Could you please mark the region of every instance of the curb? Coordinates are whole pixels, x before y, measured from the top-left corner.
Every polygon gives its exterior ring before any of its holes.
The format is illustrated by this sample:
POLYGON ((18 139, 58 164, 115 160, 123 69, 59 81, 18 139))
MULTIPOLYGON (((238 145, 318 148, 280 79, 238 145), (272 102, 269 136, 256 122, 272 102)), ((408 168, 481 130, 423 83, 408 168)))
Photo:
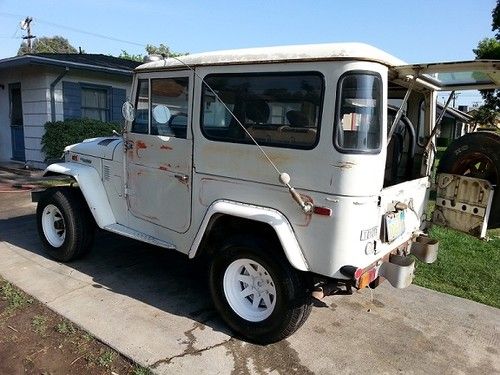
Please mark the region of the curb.
POLYGON ((33 170, 29 170, 18 168, 14 168, 9 166, 1 165, 0 163, 0 170, 1 170, 19 175, 31 177, 32 171, 33 170))

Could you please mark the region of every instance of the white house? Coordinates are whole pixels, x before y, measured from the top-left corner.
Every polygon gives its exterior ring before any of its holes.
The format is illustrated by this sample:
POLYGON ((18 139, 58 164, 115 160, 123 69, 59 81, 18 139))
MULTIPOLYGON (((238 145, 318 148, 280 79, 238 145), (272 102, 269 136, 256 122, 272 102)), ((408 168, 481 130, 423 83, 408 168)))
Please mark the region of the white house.
POLYGON ((121 106, 129 95, 133 69, 140 63, 110 56, 94 54, 38 54, 19 56, 0 60, 0 161, 21 161, 32 167, 43 168, 45 156, 41 150, 41 138, 44 133, 44 124, 49 121, 57 121, 72 118, 91 118, 106 121, 122 121, 121 106))

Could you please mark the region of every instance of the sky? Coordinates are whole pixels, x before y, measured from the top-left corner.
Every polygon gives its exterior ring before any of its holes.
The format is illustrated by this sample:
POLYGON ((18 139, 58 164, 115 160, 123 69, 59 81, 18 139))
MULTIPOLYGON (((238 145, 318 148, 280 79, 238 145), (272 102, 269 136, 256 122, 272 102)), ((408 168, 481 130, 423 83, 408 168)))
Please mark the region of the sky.
MULTIPOLYGON (((85 52, 118 55, 124 50, 131 54, 145 54, 145 44, 158 45, 162 43, 169 46, 172 51, 192 53, 225 49, 296 44, 343 42, 365 42, 390 53, 410 63, 462 60, 474 60, 473 49, 482 38, 494 36, 491 30, 491 12, 496 4, 496 0, 419 0, 415 1, 393 0, 252 0, 184 0, 180 1, 156 0, 0 0, 0 59, 15 56, 25 32, 19 28, 20 21, 27 16, 33 17, 32 34, 38 36, 63 35, 77 48, 81 47, 85 52)), ((480 99, 477 93, 465 92, 458 97, 457 104, 469 104, 480 99)))

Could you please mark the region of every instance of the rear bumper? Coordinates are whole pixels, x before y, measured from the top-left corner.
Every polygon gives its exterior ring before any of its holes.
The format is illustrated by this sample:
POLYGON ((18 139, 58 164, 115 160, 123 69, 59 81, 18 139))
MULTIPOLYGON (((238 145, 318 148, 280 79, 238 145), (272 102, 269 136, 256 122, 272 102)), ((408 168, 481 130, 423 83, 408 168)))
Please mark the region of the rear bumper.
POLYGON ((354 287, 360 289, 369 286, 373 288, 379 285, 383 280, 387 280, 394 288, 404 288, 409 286, 412 282, 414 277, 415 263, 414 257, 426 263, 433 263, 437 258, 439 244, 437 240, 428 237, 423 235, 419 235, 410 242, 397 248, 393 251, 364 269, 353 266, 345 266, 341 268, 340 272, 349 279, 347 281, 354 287))
POLYGON ((392 253, 379 264, 374 267, 378 267, 378 272, 376 272, 377 277, 369 282, 373 282, 377 278, 382 278, 388 280, 391 285, 396 288, 407 288, 412 282, 414 277, 415 261, 411 255, 425 263, 432 263, 436 260, 439 246, 439 242, 426 236, 420 235, 414 239, 409 247, 409 251, 392 253))

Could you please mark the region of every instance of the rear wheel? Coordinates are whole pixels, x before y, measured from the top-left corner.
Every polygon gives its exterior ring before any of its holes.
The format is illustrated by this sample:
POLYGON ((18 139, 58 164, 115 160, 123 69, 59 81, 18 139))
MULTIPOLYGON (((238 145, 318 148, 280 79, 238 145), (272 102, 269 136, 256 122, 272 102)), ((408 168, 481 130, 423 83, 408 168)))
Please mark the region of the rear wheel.
POLYGON ((209 275, 211 292, 214 303, 221 316, 232 329, 246 339, 255 343, 266 344, 282 340, 297 330, 305 321, 311 310, 311 299, 301 275, 291 267, 285 258, 273 247, 251 239, 235 239, 227 240, 220 251, 216 255, 212 262, 209 275))
POLYGON ((40 238, 44 248, 48 255, 57 260, 63 262, 67 262, 81 257, 89 251, 93 243, 95 231, 95 224, 84 199, 79 190, 72 188, 57 188, 48 190, 42 197, 39 202, 37 208, 37 225, 40 238))
POLYGON ((497 189, 500 189, 500 135, 490 132, 478 132, 465 135, 455 140, 446 150, 440 161, 438 168, 438 173, 447 173, 460 175, 484 179, 495 185, 495 192, 488 222, 488 228, 496 228, 500 227, 500 194, 497 189))

